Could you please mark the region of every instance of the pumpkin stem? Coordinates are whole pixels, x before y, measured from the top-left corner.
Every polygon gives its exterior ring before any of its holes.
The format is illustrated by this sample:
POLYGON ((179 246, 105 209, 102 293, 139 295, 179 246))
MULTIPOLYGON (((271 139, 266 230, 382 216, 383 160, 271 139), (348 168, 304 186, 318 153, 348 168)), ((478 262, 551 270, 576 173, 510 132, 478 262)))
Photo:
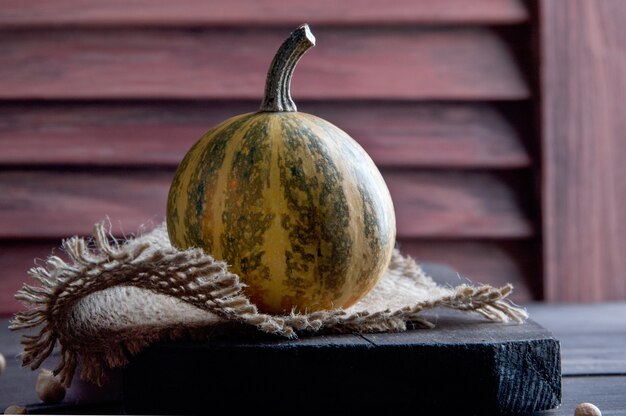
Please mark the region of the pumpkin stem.
POLYGON ((315 38, 311 32, 307 24, 303 24, 291 33, 289 37, 282 44, 274 57, 267 74, 264 99, 259 111, 278 112, 282 111, 293 112, 297 111, 296 106, 291 97, 290 90, 291 79, 296 65, 303 54, 309 49, 315 45, 315 38))

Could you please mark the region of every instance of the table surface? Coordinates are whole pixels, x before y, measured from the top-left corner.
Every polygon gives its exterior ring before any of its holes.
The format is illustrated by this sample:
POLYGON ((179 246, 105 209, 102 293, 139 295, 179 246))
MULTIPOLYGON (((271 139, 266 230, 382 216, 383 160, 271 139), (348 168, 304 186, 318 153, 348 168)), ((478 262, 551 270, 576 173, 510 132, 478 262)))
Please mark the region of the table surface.
MULTIPOLYGON (((531 318, 550 330, 562 345, 563 404, 557 409, 536 414, 540 415, 573 415, 575 407, 581 402, 595 403, 602 411, 602 415, 626 415, 626 302, 582 305, 559 305, 533 304, 527 305, 531 318)), ((7 331, 8 320, 0 321, 0 350, 7 359, 7 369, 0 377, 0 411, 12 404, 26 405, 30 413, 98 413, 119 414, 123 412, 121 400, 121 375, 119 371, 112 372, 110 384, 100 389, 82 382, 77 379, 61 405, 47 406, 40 403, 34 390, 36 373, 20 367, 17 355, 21 351, 18 334, 7 331)), ((52 362, 46 366, 53 368, 52 362)))

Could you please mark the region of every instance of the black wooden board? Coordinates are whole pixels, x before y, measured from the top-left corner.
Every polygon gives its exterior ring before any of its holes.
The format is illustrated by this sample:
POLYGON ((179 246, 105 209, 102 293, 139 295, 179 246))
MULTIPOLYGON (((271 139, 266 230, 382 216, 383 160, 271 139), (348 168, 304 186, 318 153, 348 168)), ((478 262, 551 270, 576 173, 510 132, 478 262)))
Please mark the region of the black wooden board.
POLYGON ((561 401, 560 344, 546 329, 531 321, 522 325, 489 323, 480 317, 442 310, 430 317, 438 323, 433 330, 413 330, 399 334, 326 335, 287 340, 250 333, 234 337, 217 331, 207 343, 188 342, 158 343, 134 358, 124 372, 123 395, 125 410, 129 413, 203 413, 216 406, 234 411, 285 413, 315 412, 347 414, 377 411, 388 413, 459 412, 465 415, 532 412, 556 407, 561 401))
MULTIPOLYGON (((563 404, 556 410, 526 413, 526 415, 548 415, 571 416, 579 402, 591 402, 597 405, 605 415, 626 415, 626 351, 624 337, 626 333, 626 302, 608 304, 564 305, 530 304, 528 308, 532 318, 551 330, 561 343, 563 382, 562 380, 563 404)), ((0 377, 0 412, 10 404, 26 405, 30 414, 123 414, 121 373, 114 371, 107 385, 100 389, 79 380, 77 376, 63 403, 55 405, 44 405, 39 401, 33 389, 37 373, 20 367, 17 355, 21 349, 18 343, 20 334, 7 331, 8 321, 3 319, 0 323, 0 350, 7 359, 7 369, 0 377)), ((53 356, 45 366, 53 369, 59 357, 53 356)), ((393 412, 380 412, 385 415, 393 412)), ((246 400, 243 394, 240 400, 246 400)), ((413 410, 412 414, 421 414, 413 410)), ((438 415, 446 413, 433 412, 438 415)))

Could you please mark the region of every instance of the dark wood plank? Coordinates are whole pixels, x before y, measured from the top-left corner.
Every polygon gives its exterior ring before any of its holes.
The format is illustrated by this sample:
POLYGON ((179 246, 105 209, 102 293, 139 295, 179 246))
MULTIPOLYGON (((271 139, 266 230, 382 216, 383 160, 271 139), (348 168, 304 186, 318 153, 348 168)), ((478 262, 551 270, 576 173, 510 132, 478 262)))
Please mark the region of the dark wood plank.
POLYGON ((626 326, 626 302, 619 302, 596 303, 580 304, 543 304, 539 303, 530 305, 532 315, 533 319, 549 329, 557 336, 569 334, 582 333, 592 335, 613 332, 617 334, 619 332, 623 333, 626 326))
POLYGON ((626 52, 626 7, 622 0, 608 0, 599 2, 557 0, 539 2, 542 28, 543 152, 544 165, 543 206, 546 269, 545 278, 546 299, 553 301, 594 301, 626 298, 626 280, 623 276, 626 265, 626 188, 626 141, 624 137, 624 118, 622 109, 626 106, 626 84, 624 80, 624 56, 626 52))
POLYGON ((556 338, 560 340, 562 349, 562 369, 563 375, 570 376, 618 374, 626 375, 626 330, 626 302, 616 303, 573 305, 555 305, 535 304, 529 305, 528 309, 531 317, 552 331, 556 338))
POLYGON ((295 25, 305 22, 328 25, 349 24, 456 23, 480 23, 503 24, 525 22, 528 18, 528 11, 521 0, 473 0, 472 7, 466 7, 465 0, 449 0, 433 2, 428 0, 398 0, 384 5, 374 0, 349 1, 319 0, 313 3, 305 0, 280 1, 232 0, 217 4, 200 0, 181 0, 174 2, 163 0, 128 0, 123 2, 106 0, 57 0, 53 2, 43 2, 35 0, 4 0, 0 13, 0 25, 4 27, 77 26, 187 26, 210 25, 261 25, 274 24, 295 25))
MULTIPOLYGON (((286 29, 230 29, 167 30, 70 30, 0 31, 0 99, 105 98, 198 98, 259 99, 263 91, 265 74, 275 51, 290 30, 286 29)), ((292 85, 295 99, 527 99, 529 90, 509 44, 497 31, 487 28, 347 28, 314 28, 318 45, 300 63, 292 85)))
MULTIPOLYGON (((568 354, 575 345, 571 343, 571 339, 565 338, 569 334, 577 332, 591 340, 599 334, 607 332, 614 335, 616 340, 622 335, 626 317, 626 303, 607 304, 565 305, 532 304, 527 307, 531 317, 549 329, 561 342, 563 362, 563 405, 558 409, 532 414, 539 415, 558 415, 571 416, 579 403, 585 401, 597 404, 605 415, 622 415, 626 410, 626 397, 623 393, 626 389, 626 378, 621 367, 605 363, 607 372, 602 376, 572 376, 568 369, 568 354)), ((9 332, 5 327, 9 324, 5 321, 0 324, 0 349, 8 357, 8 371, 0 379, 0 391, 6 392, 7 386, 17 387, 10 390, 19 393, 19 397, 0 393, 0 403, 36 404, 36 398, 32 389, 34 378, 28 370, 18 370, 19 364, 15 357, 20 348, 17 346, 18 334, 9 332), (19 371, 15 376, 12 371, 19 371), (25 397, 23 401, 20 397, 25 397)), ((596 348, 587 351, 588 359, 600 362, 605 359, 603 347, 605 340, 601 339, 596 343, 596 348)), ((31 413, 36 411, 36 406, 28 406, 31 413)), ((118 413, 113 409, 107 409, 104 413, 118 413)), ((72 409, 65 408, 64 413, 72 413, 72 409)), ((56 413, 49 409, 47 413, 56 413)), ((92 413, 87 410, 82 413, 92 413)))
MULTIPOLYGON (((13 166, 62 164, 67 165, 177 165, 190 147, 209 128, 234 115, 254 111, 258 108, 259 102, 226 102, 104 103, 79 104, 71 103, 34 104, 0 104, 0 163, 13 166)), ((519 168, 531 165, 525 138, 513 116, 528 111, 524 106, 480 103, 344 102, 302 102, 298 109, 325 118, 346 131, 361 144, 379 166, 398 167, 519 168)))
POLYGON ((594 404, 599 407, 603 416, 620 416, 626 414, 626 396, 624 393, 626 390, 626 376, 620 375, 616 376, 574 377, 564 377, 562 382, 563 402, 561 406, 557 409, 541 412, 533 413, 537 416, 569 416, 574 415, 575 409, 580 403, 589 402, 594 404))
POLYGON ((430 274, 446 280, 438 280, 442 284, 457 285, 470 282, 490 284, 499 287, 511 282, 515 289, 510 298, 516 302, 522 304, 540 298, 541 281, 537 259, 538 249, 534 241, 470 240, 427 240, 403 239, 398 242, 401 252, 411 256, 420 264, 439 263, 441 266, 430 274), (447 271, 443 269, 447 266, 447 271))
MULTIPOLYGON (((77 373, 71 388, 67 390, 66 396, 61 403, 53 405, 45 404, 39 399, 35 390, 35 384, 39 371, 33 371, 29 368, 21 367, 20 358, 16 355, 22 350, 17 341, 19 334, 2 334, 2 338, 16 339, 10 344, 12 349, 17 352, 7 357, 7 368, 0 378, 0 411, 11 405, 19 405, 27 408, 29 414, 122 414, 122 375, 120 370, 108 371, 108 382, 102 387, 80 380, 77 373)), ((42 368, 54 369, 60 358, 58 354, 54 354, 43 363, 42 368)), ((2 325, 6 325, 7 321, 2 321, 2 325)))
MULTIPOLYGON (((0 171, 0 238, 21 238, 62 237, 74 234, 88 234, 94 223, 108 216, 126 232, 133 232, 142 224, 148 222, 159 223, 164 217, 167 194, 174 170, 133 170, 121 169, 96 171, 70 170, 63 171, 43 170, 22 171, 10 170, 0 171)), ((533 223, 521 199, 526 198, 524 175, 482 172, 464 173, 405 171, 382 171, 396 205, 398 237, 460 237, 523 238, 532 236, 534 232, 533 223)))
MULTIPOLYGON (((402 252, 413 257, 420 263, 425 265, 427 273, 437 278, 439 283, 456 285, 470 281, 501 286, 510 282, 516 287, 510 298, 521 304, 538 298, 539 294, 535 290, 541 283, 534 271, 537 267, 533 244, 525 241, 479 241, 401 240, 399 246, 402 252)), ((64 254, 60 249, 60 239, 51 240, 0 240, 0 271, 0 317, 6 317, 24 307, 14 299, 14 295, 23 283, 33 283, 32 279, 27 275, 27 271, 36 264, 41 264, 51 253, 64 258, 64 254)))
POLYGON ((626 341, 626 334, 617 330, 605 333, 594 333, 581 330, 577 333, 563 334, 558 337, 563 346, 563 357, 562 362, 564 374, 575 376, 598 375, 618 373, 626 376, 626 353, 625 349, 626 341))
MULTIPOLYGON (((46 405, 39 400, 35 390, 35 384, 39 371, 33 371, 29 368, 22 367, 19 355, 22 351, 19 337, 30 332, 26 331, 13 332, 8 329, 9 321, 3 318, 0 322, 0 352, 5 356, 7 364, 6 370, 0 377, 0 410, 4 410, 8 406, 13 404, 27 407, 30 414, 44 413, 51 414, 63 413, 68 414, 75 414, 81 410, 88 415, 92 409, 98 414, 120 413, 115 409, 120 409, 122 397, 120 370, 112 370, 108 372, 108 382, 102 387, 98 387, 90 383, 82 382, 77 374, 62 403, 55 405, 46 405)), ((42 368, 52 369, 56 367, 60 358, 58 353, 54 353, 42 364, 42 368)))
MULTIPOLYGON (((32 371, 28 368, 21 367, 18 357, 10 357, 6 372, 0 378, 0 409, 4 410, 8 406, 13 404, 22 406, 27 408, 29 414, 122 414, 122 388, 121 371, 111 371, 109 381, 102 388, 93 384, 81 381, 77 374, 71 388, 67 390, 66 396, 61 403, 52 405, 43 403, 38 397, 34 387, 39 371, 32 371)), ((60 357, 55 354, 43 364, 42 368, 54 369, 60 357)))
POLYGON ((244 338, 225 341, 213 339, 205 343, 165 343, 156 345, 132 359, 124 374, 124 401, 127 412, 145 414, 169 412, 196 413, 207 406, 207 396, 200 393, 209 389, 238 410, 261 409, 281 413, 297 407, 309 398, 312 390, 320 393, 306 405, 309 411, 318 412, 334 408, 349 408, 353 413, 376 412, 406 413, 415 410, 417 401, 421 412, 461 412, 472 414, 516 413, 555 407, 561 399, 558 343, 546 330, 531 322, 521 325, 487 323, 481 318, 441 311, 438 315, 437 328, 430 330, 414 330, 399 334, 374 334, 362 336, 361 342, 344 342, 345 335, 318 336, 289 341, 249 335, 244 338), (252 367, 265 381, 246 391, 246 400, 238 400, 240 392, 229 387, 248 372, 252 367), (284 372, 275 369, 297 369, 298 383, 284 383, 284 372), (274 400, 276 385, 281 387, 281 400, 274 400), (371 394, 376 394, 376 400, 363 400, 371 394))

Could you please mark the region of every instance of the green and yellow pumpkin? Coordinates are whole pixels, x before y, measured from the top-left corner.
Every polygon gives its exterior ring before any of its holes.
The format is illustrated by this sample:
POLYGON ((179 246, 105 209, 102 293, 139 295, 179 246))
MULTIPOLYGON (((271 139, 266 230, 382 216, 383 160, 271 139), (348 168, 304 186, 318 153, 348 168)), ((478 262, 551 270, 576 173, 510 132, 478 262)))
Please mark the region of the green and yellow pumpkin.
POLYGON ((350 136, 334 125, 318 117, 297 111, 290 95, 290 82, 297 60, 316 42, 307 25, 303 25, 291 34, 278 51, 268 71, 264 100, 260 111, 233 117, 210 130, 191 148, 177 169, 169 194, 167 210, 167 229, 172 244, 181 249, 200 247, 217 259, 225 259, 231 271, 238 274, 246 285, 246 293, 261 311, 278 314, 296 310, 300 312, 347 307, 355 303, 374 287, 389 263, 395 240, 395 219, 392 201, 384 180, 370 157, 350 136))

